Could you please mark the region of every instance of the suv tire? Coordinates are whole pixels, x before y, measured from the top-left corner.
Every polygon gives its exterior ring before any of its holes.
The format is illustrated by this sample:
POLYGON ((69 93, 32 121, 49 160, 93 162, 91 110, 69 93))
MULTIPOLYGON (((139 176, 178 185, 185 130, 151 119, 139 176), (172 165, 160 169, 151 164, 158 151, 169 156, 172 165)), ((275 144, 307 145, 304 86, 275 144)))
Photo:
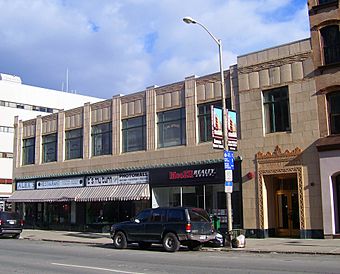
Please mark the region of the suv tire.
POLYGON ((17 234, 12 237, 15 239, 20 239, 20 234, 17 234))
POLYGON ((174 252, 179 250, 180 244, 180 243, 177 237, 174 233, 168 233, 164 236, 163 241, 163 245, 164 249, 168 252, 174 252))
POLYGON ((125 235, 122 231, 118 231, 114 236, 113 241, 114 247, 118 249, 125 249, 127 246, 127 240, 125 235))

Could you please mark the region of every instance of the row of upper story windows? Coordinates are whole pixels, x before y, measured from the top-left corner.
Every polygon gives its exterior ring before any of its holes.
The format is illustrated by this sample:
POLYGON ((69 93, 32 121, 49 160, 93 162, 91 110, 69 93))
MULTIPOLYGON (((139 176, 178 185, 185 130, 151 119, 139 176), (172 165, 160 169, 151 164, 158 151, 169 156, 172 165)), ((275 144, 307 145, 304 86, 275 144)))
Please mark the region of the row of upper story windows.
POLYGON ((50 113, 54 113, 58 112, 58 109, 55 109, 47 107, 33 105, 21 103, 12 102, 8 101, 0 100, 0 106, 15 108, 19 109, 23 109, 32 111, 36 111, 50 113))
MULTIPOLYGON (((288 86, 263 91, 263 102, 264 126, 266 134, 278 132, 287 132, 291 131, 288 86)), ((157 113, 157 132, 158 139, 157 146, 159 148, 186 145, 186 123, 185 108, 171 110, 157 113)), ((122 153, 146 150, 146 137, 147 133, 145 116, 131 118, 122 120, 122 153)), ((112 155, 112 123, 110 122, 91 126, 91 156, 112 155)), ((200 143, 212 140, 211 128, 211 104, 218 107, 221 106, 221 101, 198 105, 198 137, 200 143)), ((70 130, 65 132, 65 160, 83 158, 83 128, 70 130)), ((330 134, 340 134, 340 91, 331 93, 327 96, 328 102, 329 123, 330 127, 330 134)), ((42 162, 45 163, 57 161, 58 142, 57 133, 42 136, 42 162)), ((22 156, 22 165, 34 164, 35 160, 35 138, 27 138, 23 139, 22 156)), ((227 108, 231 108, 229 99, 227 102, 227 108)))

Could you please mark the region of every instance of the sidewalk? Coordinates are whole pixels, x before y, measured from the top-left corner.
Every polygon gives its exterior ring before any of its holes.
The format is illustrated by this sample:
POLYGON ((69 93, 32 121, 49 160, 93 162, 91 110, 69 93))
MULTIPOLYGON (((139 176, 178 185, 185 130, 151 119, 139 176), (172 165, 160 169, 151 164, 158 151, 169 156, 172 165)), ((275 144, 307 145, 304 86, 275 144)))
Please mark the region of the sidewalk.
MULTIPOLYGON (((220 251, 243 252, 268 253, 289 253, 312 254, 335 255, 340 255, 340 239, 308 239, 274 238, 258 239, 246 238, 246 248, 234 248, 232 249, 227 247, 215 248, 203 248, 207 251, 220 251)), ((35 240, 52 241, 74 243, 78 243, 100 245, 113 244, 109 234, 110 233, 73 232, 75 231, 62 231, 42 230, 24 229, 20 237, 24 239, 35 240)))

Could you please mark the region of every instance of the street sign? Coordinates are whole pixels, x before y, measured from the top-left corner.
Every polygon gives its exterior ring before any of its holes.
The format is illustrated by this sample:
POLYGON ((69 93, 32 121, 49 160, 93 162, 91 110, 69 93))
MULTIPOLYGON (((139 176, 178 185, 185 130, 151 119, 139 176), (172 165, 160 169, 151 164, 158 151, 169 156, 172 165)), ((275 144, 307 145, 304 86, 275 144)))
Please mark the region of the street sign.
POLYGON ((225 182, 225 193, 232 193, 233 191, 233 182, 225 182))
POLYGON ((227 170, 234 170, 234 153, 231 151, 224 150, 224 169, 227 170))

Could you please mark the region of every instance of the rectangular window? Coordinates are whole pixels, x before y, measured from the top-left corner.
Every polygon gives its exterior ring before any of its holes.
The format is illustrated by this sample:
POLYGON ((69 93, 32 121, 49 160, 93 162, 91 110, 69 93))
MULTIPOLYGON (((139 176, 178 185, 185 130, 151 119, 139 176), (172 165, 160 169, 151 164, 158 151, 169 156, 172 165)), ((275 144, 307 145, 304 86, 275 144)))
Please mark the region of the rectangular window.
POLYGON ((337 93, 333 93, 328 96, 329 107, 330 127, 330 133, 333 134, 340 134, 340 92, 335 92, 337 93))
POLYGON ((289 105, 288 90, 288 86, 282 87, 266 91, 263 92, 264 104, 264 110, 266 133, 290 131, 290 122, 289 105))
POLYGON ((131 118, 123 120, 122 121, 122 148, 123 152, 128 152, 144 150, 146 149, 146 120, 145 116, 141 116, 139 117, 131 118))
POLYGON ((25 165, 34 164, 35 160, 35 138, 26 138, 28 139, 23 139, 23 155, 22 164, 25 165))
POLYGON ((182 109, 171 110, 163 112, 158 113, 158 146, 159 148, 175 146, 182 145, 186 145, 186 129, 185 122, 186 124, 185 113, 185 108, 180 108, 182 109))
POLYGON ((319 3, 320 5, 330 3, 335 3, 338 1, 336 0, 319 0, 319 3))
MULTIPOLYGON (((218 102, 214 102, 205 104, 198 105, 198 118, 199 138, 199 142, 203 142, 212 141, 212 135, 211 128, 212 130, 211 121, 211 106, 222 108, 222 104, 221 101, 216 101, 218 102)), ((226 102, 226 107, 227 109, 231 109, 231 99, 227 97, 226 102)))
POLYGON ((46 135, 42 137, 42 154, 43 160, 42 158, 43 163, 45 163, 57 161, 57 134, 56 133, 52 134, 46 135))
POLYGON ((322 37, 323 47, 324 57, 324 61, 326 65, 328 64, 339 63, 340 61, 340 38, 339 25, 332 25, 322 28, 320 31, 322 37))
POLYGON ((73 130, 70 130, 65 132, 65 147, 66 151, 65 152, 66 160, 73 159, 82 158, 83 156, 83 130, 81 129, 77 129, 73 130))
POLYGON ((92 127, 92 136, 91 134, 92 140, 92 154, 93 156, 106 155, 112 154, 112 123, 103 123, 105 124, 101 124, 93 126, 92 127))

